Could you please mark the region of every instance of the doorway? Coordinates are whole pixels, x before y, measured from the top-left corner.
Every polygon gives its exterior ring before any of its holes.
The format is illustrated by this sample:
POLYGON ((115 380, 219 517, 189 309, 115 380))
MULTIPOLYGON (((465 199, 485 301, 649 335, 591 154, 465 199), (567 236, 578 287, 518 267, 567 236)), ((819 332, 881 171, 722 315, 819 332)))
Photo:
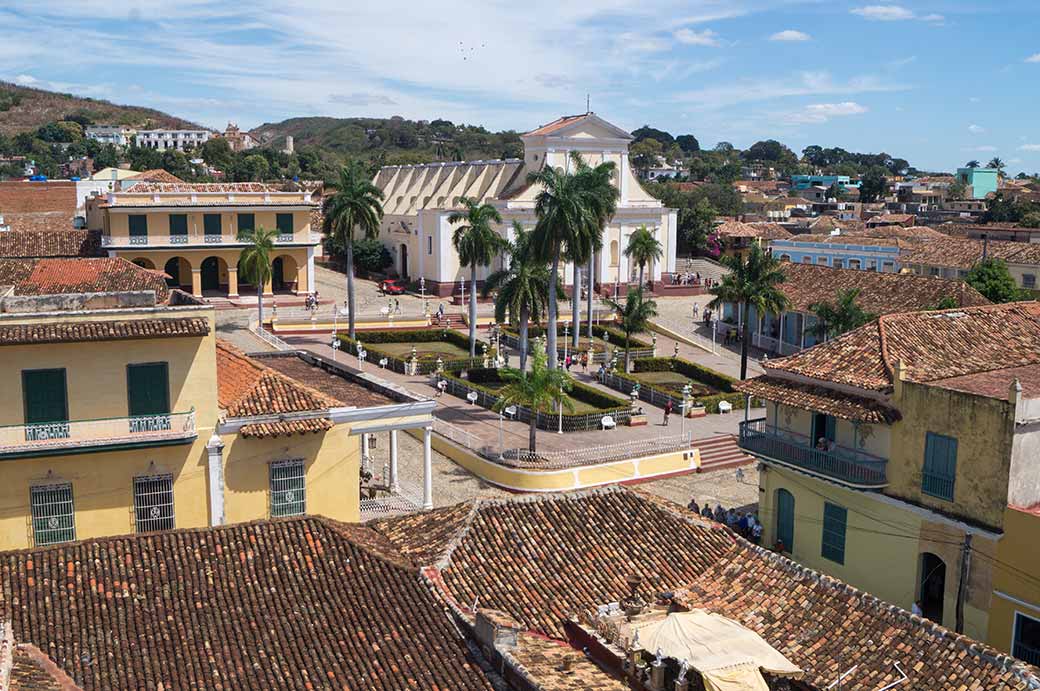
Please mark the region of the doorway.
POLYGON ((942 559, 933 553, 922 553, 921 558, 919 592, 919 602, 923 615, 934 622, 941 624, 943 620, 946 566, 942 559))
POLYGON ((783 550, 789 554, 793 553, 795 502, 793 495, 785 489, 779 489, 776 496, 777 512, 776 541, 783 543, 783 550))
POLYGON ((284 262, 281 257, 276 257, 272 263, 272 289, 278 291, 284 290, 284 277, 285 271, 284 262))
POLYGON ((220 290, 219 279, 219 263, 217 257, 208 257, 202 262, 201 269, 201 287, 203 291, 208 290, 220 290))
POLYGON ((400 267, 399 276, 405 281, 410 280, 408 268, 408 246, 405 244, 400 244, 400 267))

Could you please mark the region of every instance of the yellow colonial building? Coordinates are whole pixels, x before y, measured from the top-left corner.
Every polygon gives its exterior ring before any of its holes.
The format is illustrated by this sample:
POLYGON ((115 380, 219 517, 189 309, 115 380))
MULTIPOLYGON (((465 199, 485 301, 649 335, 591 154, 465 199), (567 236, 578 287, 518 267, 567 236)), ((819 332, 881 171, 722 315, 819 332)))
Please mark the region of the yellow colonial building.
POLYGON ((248 286, 244 276, 239 276, 238 265, 242 250, 247 245, 241 235, 260 227, 278 230, 271 283, 263 287, 265 296, 275 293, 303 294, 313 291, 315 251, 321 240, 320 229, 311 227, 311 213, 317 206, 311 191, 292 184, 285 188, 259 183, 168 183, 139 183, 124 191, 115 191, 89 198, 86 204, 87 228, 101 232, 102 246, 110 256, 122 257, 145 268, 161 270, 169 276, 169 283, 198 297, 225 296, 234 298, 245 292, 256 294, 256 286, 248 286))
POLYGON ((1040 550, 1036 549, 1040 531, 1040 505, 1036 504, 1027 507, 1008 505, 1004 519, 1004 534, 997 551, 994 577, 993 600, 990 612, 989 642, 996 647, 1009 651, 1017 657, 1035 665, 1040 665, 1040 550))
POLYGON ((370 496, 392 499, 399 493, 396 450, 397 430, 424 429, 427 451, 423 503, 432 505, 429 465, 431 413, 434 403, 306 353, 276 353, 264 358, 249 356, 215 337, 214 308, 182 292, 169 289, 161 276, 120 258, 0 260, 0 382, 10 394, 0 400, 0 551, 112 535, 214 525, 279 516, 318 514, 353 522, 362 517, 361 485, 370 496), (367 439, 380 432, 389 433, 390 471, 365 481, 367 439))
MULTIPOLYGON (((766 418, 741 423, 740 446, 762 460, 760 508, 765 544, 792 554, 798 561, 853 584, 906 609, 917 608, 924 617, 984 641, 990 634, 999 598, 994 594, 1007 539, 1007 503, 1031 506, 1040 501, 1036 462, 1040 435, 1040 303, 1017 303, 941 311, 891 314, 833 340, 789 357, 765 362, 766 375, 740 383, 741 390, 765 401, 766 418)), ((1006 630, 990 642, 1010 650, 1006 630)))

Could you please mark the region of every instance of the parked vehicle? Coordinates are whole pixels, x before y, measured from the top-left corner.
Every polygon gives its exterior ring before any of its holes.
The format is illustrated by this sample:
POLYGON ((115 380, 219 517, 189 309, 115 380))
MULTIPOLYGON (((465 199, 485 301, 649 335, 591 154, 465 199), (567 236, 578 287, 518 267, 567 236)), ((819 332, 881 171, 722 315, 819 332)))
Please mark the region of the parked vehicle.
POLYGON ((380 283, 380 288, 384 295, 403 295, 406 291, 405 281, 399 279, 386 279, 380 283))

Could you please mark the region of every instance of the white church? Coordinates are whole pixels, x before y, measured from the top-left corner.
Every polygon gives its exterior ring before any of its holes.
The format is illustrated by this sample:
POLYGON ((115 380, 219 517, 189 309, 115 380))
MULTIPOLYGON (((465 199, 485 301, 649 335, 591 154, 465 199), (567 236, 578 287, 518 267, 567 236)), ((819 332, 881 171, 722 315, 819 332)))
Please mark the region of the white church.
MULTIPOLYGON (((504 218, 498 232, 510 240, 515 219, 527 230, 536 224, 534 208, 540 186, 528 184, 528 175, 548 165, 568 170, 572 167, 571 152, 580 152, 590 166, 613 160, 620 176, 614 180, 621 194, 616 213, 604 232, 603 250, 595 259, 595 285, 600 290, 637 281, 638 270, 623 255, 630 234, 642 225, 647 225, 664 247, 662 259, 649 268, 646 275, 656 281, 675 271, 677 236, 676 210, 666 208, 641 187, 628 162, 628 150, 633 136, 591 113, 563 117, 520 136, 524 146, 524 159, 454 162, 382 167, 373 181, 384 193, 384 214, 379 237, 390 250, 398 276, 411 280, 425 279, 426 292, 443 297, 459 293, 459 280, 469 280, 468 269, 461 268, 451 241, 454 228, 447 220, 452 212, 461 209, 460 199, 466 197, 493 204, 504 218)), ((503 256, 487 269, 479 269, 479 279, 500 268, 509 259, 503 256)), ((569 264, 563 272, 565 283, 569 285, 574 274, 569 264)))

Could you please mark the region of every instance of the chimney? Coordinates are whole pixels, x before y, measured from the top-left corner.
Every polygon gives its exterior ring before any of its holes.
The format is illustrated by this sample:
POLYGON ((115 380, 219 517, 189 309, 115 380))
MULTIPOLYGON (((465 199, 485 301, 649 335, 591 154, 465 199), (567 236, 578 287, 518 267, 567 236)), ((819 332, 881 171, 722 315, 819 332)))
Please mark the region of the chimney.
POLYGON ((488 609, 477 610, 476 618, 475 631, 478 642, 486 650, 508 651, 516 649, 520 624, 504 613, 496 610, 488 609))

